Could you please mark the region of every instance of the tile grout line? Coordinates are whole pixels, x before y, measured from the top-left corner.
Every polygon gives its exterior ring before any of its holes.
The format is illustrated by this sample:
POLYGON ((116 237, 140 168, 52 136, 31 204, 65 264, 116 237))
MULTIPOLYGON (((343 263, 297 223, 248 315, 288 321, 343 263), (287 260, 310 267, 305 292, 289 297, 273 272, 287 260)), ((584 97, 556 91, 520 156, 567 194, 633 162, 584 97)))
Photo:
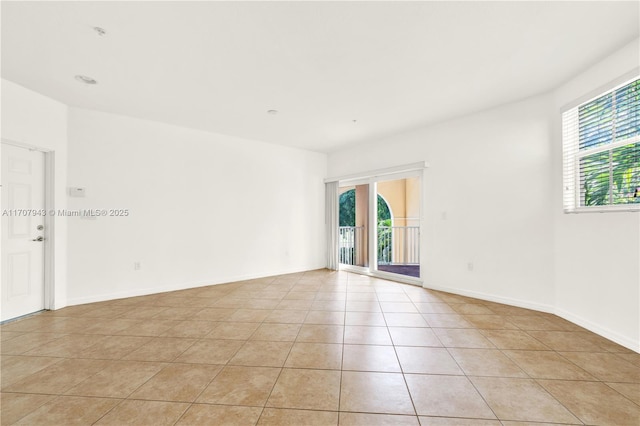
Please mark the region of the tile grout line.
MULTIPOLYGON (((413 399, 413 395, 409 387, 409 383, 407 383, 407 377, 404 371, 402 364, 398 355, 398 351, 396 348, 396 344, 393 339, 389 330, 389 326, 386 317, 383 312, 382 316, 387 327, 387 333, 389 333, 389 339, 391 339, 391 343, 393 346, 393 351, 396 355, 396 359, 400 368, 400 374, 402 374, 402 380, 404 381, 404 385, 411 401, 411 406, 413 407, 413 411, 419 424, 421 423, 418 415, 418 411, 415 403, 413 399)), ((421 312, 410 297, 411 303, 417 312, 421 312)), ((404 294, 408 296, 403 288, 404 294)))
MULTIPOLYGON (((122 405, 126 401, 131 400, 130 397, 138 390, 145 385, 155 377, 161 372, 172 364, 177 357, 181 356, 184 351, 179 355, 178 355, 171 361, 161 362, 167 364, 160 369, 160 370, 150 377, 143 383, 142 383, 137 387, 133 390, 117 404, 106 412, 98 419, 94 423, 94 424, 98 422, 118 407, 122 405)), ((122 361, 141 362, 141 361, 131 360, 125 360, 121 358, 116 361, 122 361)), ((195 340, 185 351, 187 350, 197 342, 195 340)), ((159 362, 157 361, 142 361, 143 362, 159 362)), ((185 412, 187 411, 189 407, 185 408, 185 412)), ((99 372, 106 370, 106 366, 105 368, 99 372)), ((98 372, 92 377, 100 373, 98 372)), ((180 417, 185 413, 183 412, 180 417)), ((86 379, 89 380, 90 378, 86 379)))
MULTIPOLYGON (((572 381, 578 383, 582 382, 601 383, 605 384, 609 388, 615 391, 616 395, 620 395, 626 400, 630 401, 633 405, 637 406, 638 404, 631 400, 625 395, 608 385, 605 380, 594 376, 592 380, 584 379, 586 380, 571 380, 559 378, 551 378, 547 379, 543 378, 535 378, 530 374, 523 370, 525 376, 522 380, 530 380, 534 383, 550 396, 561 406, 578 419, 580 419, 574 414, 558 400, 545 389, 540 383, 541 380, 545 380, 572 381)), ((579 331, 566 330, 562 329, 558 330, 544 330, 546 329, 538 330, 535 328, 528 330, 524 328, 532 328, 528 325, 519 325, 513 324, 516 328, 514 329, 521 332, 525 335, 533 339, 533 340, 541 342, 546 348, 545 352, 553 353, 559 357, 564 361, 569 363, 582 371, 585 371, 590 374, 589 370, 585 370, 570 359, 567 358, 558 351, 546 345, 537 337, 530 333, 533 331, 558 331, 574 333, 579 333, 579 331)), ((344 372, 344 354, 345 356, 344 348, 346 333, 346 326, 348 310, 346 303, 347 301, 345 297, 345 305, 342 310, 343 315, 342 346, 342 350, 340 383, 338 403, 338 416, 340 413, 342 408, 340 403, 342 386, 342 376, 344 372)), ((600 348, 600 351, 593 351, 583 350, 575 351, 577 353, 592 353, 612 355, 623 363, 633 368, 637 367, 634 363, 621 356, 620 354, 613 349, 601 345, 596 342, 587 341, 593 343, 600 348)), ((405 373, 400 362, 397 351, 397 347, 391 338, 390 327, 384 311, 380 308, 380 313, 384 321, 387 333, 392 342, 391 343, 394 348, 394 352, 404 378, 405 384, 413 405, 415 414, 417 417, 417 413, 411 392, 409 391, 405 373)), ((197 399, 215 379, 229 362, 232 357, 243 347, 250 341, 252 336, 257 332, 257 327, 247 339, 241 339, 245 342, 240 347, 213 377, 204 387, 200 392, 194 401, 190 403, 190 404, 180 416, 177 421, 179 421, 194 404, 197 399)), ((86 320, 93 320, 96 318, 100 322, 104 324, 110 319, 114 319, 115 318, 92 317, 90 316, 77 314, 79 315, 76 317, 72 316, 66 317, 65 316, 55 317, 58 318, 65 319, 65 321, 55 323, 67 328, 73 325, 73 320, 77 318, 84 318, 86 320)), ((445 302, 448 306, 455 305, 459 310, 466 311, 472 308, 470 305, 468 309, 463 305, 468 304, 474 304, 474 303, 485 306, 483 303, 477 303, 478 301, 474 299, 463 299, 459 304, 457 300, 445 302)), ((82 358, 79 354, 77 355, 72 349, 71 352, 65 354, 61 357, 53 355, 56 358, 60 358, 53 365, 61 362, 65 360, 85 359, 92 360, 101 360, 94 358, 82 358)), ((159 371, 162 371, 170 365, 174 365, 177 364, 176 359, 180 357, 183 353, 187 351, 194 345, 201 341, 205 341, 206 337, 204 336, 198 336, 193 338, 194 340, 191 345, 184 349, 184 351, 175 358, 167 363, 168 364, 159 371)), ((90 333, 84 333, 74 330, 70 332, 68 330, 64 336, 84 335, 101 336, 105 338, 108 337, 128 336, 126 335, 90 333)), ((462 371, 463 375, 468 379, 471 377, 486 377, 481 375, 471 376, 466 373, 460 366, 459 362, 452 354, 452 349, 443 345, 450 357, 452 357, 458 366, 462 371)), ((25 355, 19 354, 17 355, 3 354, 3 356, 13 357, 37 358, 53 357, 50 355, 43 354, 37 355, 25 355)), ((124 400, 137 400, 129 398, 131 395, 155 376, 154 375, 138 387, 128 396, 105 413, 102 417, 117 407, 121 405, 124 400)), ((363 289, 358 288, 352 294, 369 293, 368 291, 358 291, 361 290, 365 290, 364 286, 368 284, 364 281, 354 280, 353 285, 358 287, 363 286, 363 289)), ((298 330, 285 359, 285 363, 291 353, 293 347, 296 343, 302 327, 305 324, 304 319, 298 329, 298 330)), ((504 356, 519 367, 522 371, 522 367, 505 353, 508 349, 497 347, 492 349, 504 356)), ((379 307, 382 308, 382 303, 379 296, 385 291, 378 292, 378 288, 373 283, 369 283, 372 288, 379 307)), ((329 291, 331 288, 324 288, 321 286, 329 286, 328 282, 321 285, 320 284, 311 286, 314 290, 316 297, 320 291, 329 291)), ((230 290, 223 293, 221 292, 217 300, 218 300, 235 291, 247 291, 247 287, 239 287, 234 290, 230 290)), ((41 332, 43 331, 32 327, 29 331, 16 331, 22 335, 41 332)), ((268 396, 267 397, 267 401, 270 398, 274 388, 285 367, 283 366, 280 371, 268 396)), ((296 289, 296 284, 300 283, 301 279, 300 277, 294 282, 296 283, 290 285, 286 293, 288 294, 296 289)), ((108 309, 111 306, 132 306, 134 305, 126 304, 119 305, 116 303, 102 305, 100 308, 108 309)), ((47 366, 34 372, 30 372, 26 377, 16 382, 18 382, 52 366, 47 366)), ((130 318, 123 318, 130 314, 126 312, 116 315, 115 319, 128 319, 130 318)), ((418 307, 415 305, 422 299, 409 297, 410 301, 414 307, 418 307)), ((170 327, 169 331, 181 324, 189 320, 181 317, 178 323, 180 323, 170 327)), ((211 321, 213 322, 217 322, 216 328, 224 323, 233 324, 234 322, 226 320, 219 321, 211 321)), ((499 312, 494 312, 494 314, 499 317, 509 317, 509 314, 504 313, 507 311, 499 312)), ((473 327, 466 328, 464 327, 458 328, 463 330, 466 329, 482 331, 482 329, 474 324, 473 327)), ((70 395, 54 394, 51 401, 54 401, 61 397, 66 397, 70 395)), ((418 311, 425 320, 429 329, 433 330, 433 328, 429 322, 419 310, 418 311)), ((105 369, 102 369, 79 383, 81 383, 94 377, 105 369)), ((150 337, 152 340, 164 337, 162 332, 160 335, 148 336, 143 337, 150 337)), ((535 316, 541 320, 548 320, 544 315, 532 315, 535 313, 532 313, 531 317, 535 316)), ((269 286, 274 285, 277 281, 276 279, 272 279, 269 284, 261 284, 259 285, 269 286)), ((401 303, 393 300, 394 296, 389 296, 387 301, 390 303, 401 303)), ((100 344, 97 342, 85 348, 81 349, 80 352, 100 344)), ((260 419, 266 407, 266 402, 262 407, 260 415, 257 419, 260 419)), ((305 319, 306 319, 313 307, 309 307, 306 311, 305 319)), ((349 295, 349 281, 347 281, 347 286, 344 291, 349 295)), ((282 288, 274 287, 268 290, 276 291, 276 292, 281 290, 282 288)), ((107 361, 127 361, 120 359, 114 359, 104 359, 107 361)), ((512 313, 510 314, 514 317, 525 317, 529 315, 516 315, 512 313)), ((228 309, 234 309, 234 313, 241 307, 237 306, 228 309)), ((187 336, 179 336, 175 339, 187 339, 187 336)), ((484 398, 472 382, 474 388, 484 400, 484 398)), ((333 285, 339 285, 339 280, 332 281, 333 285)), ((534 353, 540 350, 521 350, 534 353)), ((465 314, 458 313, 457 311, 455 315, 459 315, 465 318, 465 314)), ((451 328, 458 329, 457 327, 441 327, 439 328, 447 329, 451 328)), ((198 312, 204 311, 208 307, 202 307, 198 312)), ((263 319, 259 324, 258 328, 265 323, 263 319)), ((139 348, 135 348, 126 354, 134 352, 139 348)), ((324 410, 310 410, 300 409, 307 411, 326 411, 324 410)), ((441 342, 441 338, 436 334, 436 339, 441 342)), ((56 341, 64 337, 63 335, 53 340, 56 341)), ((283 297, 278 299, 280 304, 284 299, 283 297)), ((168 302, 157 301, 155 303, 166 303, 168 302)), ((184 364, 201 364, 199 363, 190 363, 188 362, 184 364)), ((136 361, 139 362, 155 362, 153 361, 136 361)), ((358 296, 358 298, 362 297, 366 300, 366 296, 358 296)), ((185 292, 184 297, 190 297, 185 292)), ((273 312, 274 309, 269 309, 268 312, 273 312)), ((376 325, 366 325, 373 328, 376 325)), ((142 347, 149 343, 148 341, 140 347, 142 347)), ((28 416, 35 411, 34 410, 27 414, 28 416)), ((563 351, 566 352, 575 352, 571 350, 563 351)), ((111 397, 94 397, 97 398, 109 398, 111 397)), ((266 287, 259 291, 266 291, 266 287)), ((346 277, 351 278, 351 273, 346 277)), ((406 291, 402 294, 409 295, 406 291)), ((236 340, 234 339, 221 339, 224 340, 236 340)), ((361 345, 367 345, 367 343, 361 343, 361 345)), ((250 284, 248 283, 242 285, 247 286, 250 284)), ((575 334, 580 338, 582 335, 575 334)), ((156 320, 166 320, 161 318, 160 318, 156 320)), ((334 311, 326 311, 330 313, 334 311)), ((25 326, 30 327, 26 323, 25 326)), ((495 330, 491 328, 487 330, 495 330)), ((485 376, 489 378, 493 376, 485 376)), ((31 392, 26 392, 24 393, 28 394, 31 392)), ((243 405, 235 405, 239 407, 243 405)), ((210 330, 207 335, 211 333, 210 330)), ((12 338, 18 337, 17 335, 12 338)), ((119 399, 117 398, 110 398, 113 399, 119 399)), ((309 281, 305 281, 306 284, 309 281)), ((281 283, 285 285, 285 282, 281 283)), ((183 294, 179 295, 183 297, 183 294)), ((401 306, 397 307, 401 309, 401 306)), ((404 327, 410 327, 409 325, 404 327)), ((538 337, 544 337, 543 335, 538 337)), ((12 339, 6 339, 9 341, 12 339)), ((16 393, 22 393, 21 391, 16 393)), ((495 329, 500 330, 501 328, 495 329)), ((391 294, 395 292, 390 292, 391 294)), ((518 311, 517 313, 522 313, 518 311)))
POLYGON ((348 278, 347 283, 345 287, 345 302, 343 314, 342 337, 342 342, 340 372, 340 377, 338 391, 338 415, 337 424, 340 424, 341 411, 342 407, 341 404, 342 390, 342 386, 344 370, 344 351, 346 331, 346 318, 347 310, 346 306, 348 294, 348 278))
MULTIPOLYGON (((387 332, 391 341, 392 345, 400 371, 407 393, 409 396, 414 412, 415 417, 420 425, 420 422, 418 415, 417 410, 415 405, 414 398, 408 385, 406 376, 404 372, 404 369, 397 352, 396 345, 390 333, 388 324, 387 319, 383 311, 382 316, 386 326, 387 332)), ((416 306, 411 302, 414 307, 416 306)), ((406 292, 402 293, 406 295, 406 292)), ((381 310, 382 312, 382 308, 380 305, 381 310)))
MULTIPOLYGON (((496 349, 520 368, 520 370, 528 377, 520 379, 525 380, 529 380, 533 382, 543 391, 583 424, 585 423, 574 413, 560 401, 556 398, 545 388, 538 382, 538 380, 525 371, 510 357, 503 351, 508 350, 519 350, 517 349, 507 349, 501 348, 496 345, 496 349)), ((544 350, 544 352, 552 352, 556 353, 556 351, 549 347, 541 341, 534 336, 527 332, 528 331, 516 324, 514 324, 519 330, 540 343, 549 350, 544 350)), ((484 397, 481 392, 477 389, 476 385, 470 380, 473 386, 484 399, 484 397)), ((500 419, 496 414, 496 416, 501 422, 506 421, 513 421, 508 419, 500 419)), ((536 352, 542 351, 540 350, 530 350, 536 352)), ((504 376, 499 378, 505 378, 504 376)))
MULTIPOLYGON (((266 398, 264 403, 261 408, 260 414, 256 420, 255 424, 258 424, 263 415, 266 408, 270 408, 267 405, 276 386, 282 374, 285 369, 286 362, 290 355, 298 335, 302 326, 301 325, 290 347, 286 357, 284 359, 281 368, 280 366, 280 371, 273 384, 269 393, 266 398)), ((305 320, 308 315, 309 311, 307 309, 307 313, 305 316, 305 320)), ((304 321, 300 324, 304 324, 304 321)), ((295 281, 298 282, 299 280, 295 281)))
MULTIPOLYGON (((524 374, 526 374, 527 378, 520 378, 523 380, 531 380, 541 389, 561 406, 582 423, 584 424, 581 419, 570 410, 556 398, 552 395, 542 386, 538 383, 536 379, 532 377, 518 365, 512 360, 524 374)), ((484 396, 477 387, 475 383, 469 377, 479 377, 477 376, 468 376, 463 369, 463 372, 469 381, 491 410, 499 421, 503 424, 503 421, 513 421, 510 419, 500 419, 495 412, 491 406, 489 405, 484 396)), ((517 327, 528 336, 534 339, 544 346, 551 350, 551 348, 549 348, 542 342, 537 339, 533 336, 526 332, 526 330, 522 329, 516 324, 513 324, 517 327)), ((504 353, 504 349, 500 348, 492 342, 498 351, 510 360, 512 359, 508 355, 504 353)), ((454 359, 457 364, 457 360, 451 355, 454 359)), ((507 378, 501 376, 497 378, 507 378)))
MULTIPOLYGON (((464 376, 474 389, 483 401, 487 407, 493 414, 496 419, 501 423, 502 423, 500 418, 495 411, 488 402, 483 394, 479 390, 475 384, 470 378, 470 377, 462 367, 458 361, 441 339, 436 333, 434 333, 443 346, 446 351, 456 364, 464 376)), ((446 304, 451 307, 449 303, 446 304)))

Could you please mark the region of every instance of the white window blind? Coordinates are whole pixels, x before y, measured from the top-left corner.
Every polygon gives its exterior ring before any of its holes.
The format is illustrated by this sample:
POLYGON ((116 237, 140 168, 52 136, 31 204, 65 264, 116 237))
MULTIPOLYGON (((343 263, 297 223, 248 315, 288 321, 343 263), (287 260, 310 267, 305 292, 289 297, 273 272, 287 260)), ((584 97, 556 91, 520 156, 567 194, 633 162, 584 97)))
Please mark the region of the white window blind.
POLYGON ((632 210, 640 210, 640 78, 637 78, 567 111, 563 115, 563 141, 564 191, 563 200, 565 212, 632 210))

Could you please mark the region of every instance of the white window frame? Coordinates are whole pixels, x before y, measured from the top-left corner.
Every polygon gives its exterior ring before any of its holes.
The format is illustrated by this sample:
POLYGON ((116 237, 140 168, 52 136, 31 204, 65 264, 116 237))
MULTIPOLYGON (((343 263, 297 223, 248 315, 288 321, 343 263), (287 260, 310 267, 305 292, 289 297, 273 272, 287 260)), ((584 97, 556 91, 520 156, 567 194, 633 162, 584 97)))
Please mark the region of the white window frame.
POLYGON ((640 143, 640 135, 603 145, 583 150, 579 150, 579 132, 566 123, 574 123, 575 126, 579 126, 579 108, 583 105, 606 95, 639 79, 640 74, 612 88, 605 90, 585 101, 567 110, 562 114, 563 142, 563 201, 565 213, 592 213, 615 212, 640 212, 640 204, 612 204, 592 206, 581 206, 580 169, 580 160, 584 157, 613 150, 617 148, 633 144, 640 143))

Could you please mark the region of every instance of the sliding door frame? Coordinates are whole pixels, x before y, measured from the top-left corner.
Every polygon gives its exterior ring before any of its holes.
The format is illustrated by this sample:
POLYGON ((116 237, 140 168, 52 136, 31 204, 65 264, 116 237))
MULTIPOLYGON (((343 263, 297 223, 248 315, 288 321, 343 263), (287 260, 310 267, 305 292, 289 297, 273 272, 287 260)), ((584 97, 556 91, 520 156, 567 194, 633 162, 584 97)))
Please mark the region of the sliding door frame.
MULTIPOLYGON (((370 203, 372 191, 371 183, 369 178, 356 178, 358 179, 340 180, 338 182, 338 193, 341 187, 361 185, 368 185, 369 208, 369 212, 366 229, 368 238, 368 247, 369 254, 368 258, 369 266, 348 265, 346 264, 338 263, 339 270, 343 270, 368 276, 371 264, 371 253, 370 251, 371 247, 370 232, 371 224, 370 203)), ((337 204, 339 210, 339 194, 337 204)), ((337 244, 340 244, 339 238, 337 238, 337 244)))
POLYGON ((368 244, 368 266, 347 265, 339 263, 338 269, 356 273, 405 283, 419 286, 423 285, 424 270, 423 265, 423 247, 422 239, 424 223, 424 175, 423 171, 426 166, 422 163, 415 163, 422 166, 407 170, 390 171, 386 173, 373 173, 362 176, 351 176, 341 179, 337 179, 340 187, 369 184, 368 199, 368 222, 367 226, 368 244), (419 178, 419 218, 420 276, 416 278, 400 274, 392 273, 378 270, 377 247, 378 236, 377 211, 377 182, 405 179, 408 178, 419 178))

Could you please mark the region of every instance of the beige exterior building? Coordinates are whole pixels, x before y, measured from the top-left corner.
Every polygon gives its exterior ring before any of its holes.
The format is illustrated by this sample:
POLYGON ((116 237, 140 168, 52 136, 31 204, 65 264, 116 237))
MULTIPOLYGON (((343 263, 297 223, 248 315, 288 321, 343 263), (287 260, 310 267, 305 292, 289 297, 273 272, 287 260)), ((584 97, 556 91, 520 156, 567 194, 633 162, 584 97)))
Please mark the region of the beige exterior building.
MULTIPOLYGON (((407 258, 412 257, 415 261, 415 256, 410 255, 411 249, 408 247, 418 235, 420 219, 420 182, 418 177, 377 182, 377 192, 387 204, 391 213, 392 225, 391 236, 392 256, 388 260, 392 263, 402 264, 407 262, 407 258)), ((355 227, 354 234, 355 266, 368 266, 368 237, 369 201, 369 184, 341 187, 338 194, 341 195, 351 190, 355 190, 355 227)))

